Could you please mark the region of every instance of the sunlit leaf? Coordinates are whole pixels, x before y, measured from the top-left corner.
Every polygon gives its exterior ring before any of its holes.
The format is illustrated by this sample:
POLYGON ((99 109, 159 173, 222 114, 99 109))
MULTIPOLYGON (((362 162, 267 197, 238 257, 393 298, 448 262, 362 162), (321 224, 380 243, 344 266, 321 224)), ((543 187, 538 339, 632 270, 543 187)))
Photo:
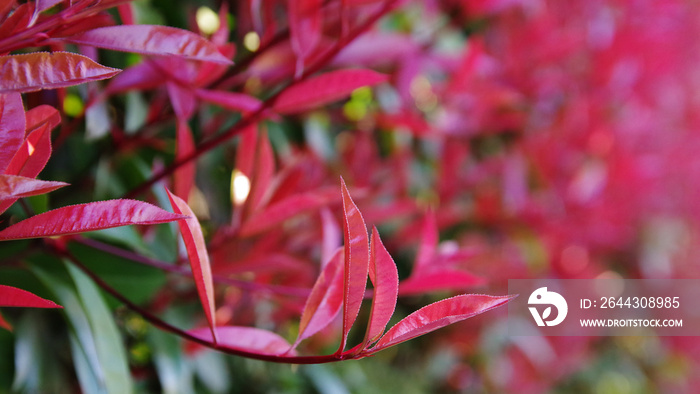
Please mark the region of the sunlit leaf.
POLYGON ((376 85, 387 80, 387 75, 364 69, 346 69, 329 72, 295 84, 284 90, 277 98, 273 106, 274 111, 283 114, 288 114, 301 112, 327 104, 349 96, 352 91, 360 87, 376 85))
POLYGON ((47 193, 57 189, 68 185, 68 183, 52 181, 43 181, 32 178, 12 175, 0 174, 0 201, 3 200, 20 198, 47 193))
POLYGON ((341 177, 341 191, 343 199, 344 237, 345 244, 344 249, 344 277, 343 332, 340 346, 338 352, 342 352, 346 345, 348 334, 359 312, 364 295, 369 268, 370 255, 369 250, 369 240, 365 222, 359 210, 351 198, 343 179, 341 177))
MULTIPOLYGON (((290 344, 283 338, 277 334, 266 330, 252 327, 230 326, 220 326, 215 328, 218 338, 218 347, 228 348, 263 354, 278 355, 287 352, 290 348, 290 344)), ((187 331, 191 334, 201 339, 208 341, 212 341, 212 333, 210 327, 187 331)))
POLYGON ((127 225, 140 224, 152 224, 163 223, 185 218, 186 216, 165 211, 153 205, 144 202, 133 200, 119 199, 67 206, 39 214, 19 222, 7 228, 0 232, 0 240, 23 239, 63 235, 79 233, 127 225))
POLYGON ((65 52, 37 52, 28 54, 0 56, 0 93, 15 92, 27 92, 71 86, 87 82, 109 78, 117 74, 120 70, 100 65, 89 58, 81 55, 65 52))
POLYGON ((200 36, 189 31, 167 26, 145 25, 123 25, 98 28, 65 38, 65 41, 77 44, 94 46, 107 49, 153 55, 173 55, 198 60, 209 61, 226 64, 233 63, 221 54, 214 45, 200 36))
POLYGON ((372 349, 372 351, 377 351, 414 338, 433 331, 445 326, 464 320, 507 303, 516 296, 497 296, 466 294, 445 299, 426 306, 411 314, 399 322, 390 329, 386 333, 372 349))
POLYGON ((167 191, 174 213, 187 215, 190 218, 178 221, 180 229, 187 251, 192 271, 199 297, 212 333, 215 343, 218 342, 215 330, 215 307, 214 292, 210 262, 200 224, 192 211, 185 201, 173 194, 169 190, 167 191))

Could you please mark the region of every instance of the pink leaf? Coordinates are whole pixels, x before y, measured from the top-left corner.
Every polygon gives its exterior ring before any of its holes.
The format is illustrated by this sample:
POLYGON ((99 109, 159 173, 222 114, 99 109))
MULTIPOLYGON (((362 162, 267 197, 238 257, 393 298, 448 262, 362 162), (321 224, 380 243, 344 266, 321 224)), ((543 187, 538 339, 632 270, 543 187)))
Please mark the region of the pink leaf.
POLYGON ((18 288, 2 285, 0 285, 0 306, 5 307, 22 307, 45 308, 61 308, 63 307, 49 300, 44 299, 35 295, 35 294, 29 292, 18 288))
POLYGON ((435 215, 431 210, 425 217, 423 224, 422 238, 413 270, 411 276, 416 275, 420 275, 428 266, 433 259, 439 239, 438 230, 435 215))
POLYGON ((122 25, 97 28, 86 32, 65 38, 66 41, 77 44, 89 45, 107 49, 153 55, 174 55, 190 59, 208 61, 226 64, 233 64, 230 60, 224 57, 213 44, 198 35, 188 31, 172 27, 151 25, 122 25))
POLYGON ((177 117, 182 120, 189 120, 195 112, 197 104, 193 92, 180 86, 174 82, 169 81, 166 85, 170 100, 174 111, 177 117))
POLYGON ((367 331, 363 348, 379 339, 394 312, 398 295, 398 290, 399 282, 398 271, 395 263, 381 241, 376 227, 374 227, 370 246, 370 256, 369 275, 374 287, 374 293, 367 331))
MULTIPOLYGON (((188 201, 190 192, 194 185, 195 181, 196 168, 193 160, 177 169, 174 174, 175 184, 175 194, 188 201)), ((195 150, 195 147, 192 133, 186 121, 177 120, 177 134, 176 159, 181 159, 187 156, 195 150)))
POLYGON ((423 273, 413 276, 401 282, 399 291, 402 296, 428 293, 434 291, 461 290, 486 283, 484 279, 467 272, 451 269, 447 269, 439 271, 423 273))
POLYGON ((302 214, 316 210, 326 205, 331 201, 331 197, 315 192, 293 195, 281 201, 271 205, 253 215, 245 222, 240 231, 240 235, 247 236, 258 234, 280 225, 284 221, 302 214))
POLYGON ((370 351, 375 352, 433 331, 443 327, 466 319, 505 304, 516 296, 497 296, 466 294, 442 300, 426 306, 411 314, 392 327, 370 351))
POLYGON ((297 76, 300 76, 303 70, 304 59, 308 58, 321 40, 321 0, 288 0, 288 7, 290 35, 291 45, 297 57, 297 76))
POLYGON ((35 178, 43 169, 48 161, 52 153, 50 123, 45 123, 39 127, 28 135, 26 139, 14 156, 5 171, 6 174, 15 175, 19 175, 31 178, 35 178))
POLYGON ((48 193, 61 187, 67 186, 69 184, 63 182, 47 181, 43 181, 32 178, 12 175, 0 174, 0 200, 15 199, 48 193))
POLYGON ((82 55, 65 52, 50 53, 46 52, 38 52, 34 53, 18 55, 0 56, 0 93, 13 92, 27 92, 71 86, 88 82, 109 78, 117 74, 121 70, 103 66, 82 55))
POLYGON ((36 12, 42 12, 52 7, 57 4, 61 3, 64 0, 36 0, 35 5, 36 3, 36 12))
POLYGON ((346 344, 348 334, 359 312, 364 295, 369 268, 370 255, 369 250, 369 241, 365 223, 360 211, 352 200, 343 179, 341 177, 341 191, 343 200, 345 253, 344 282, 343 329, 343 334, 338 352, 342 352, 346 344))
POLYGON ((199 222, 190 208, 182 199, 167 190, 173 210, 176 214, 183 214, 190 217, 178 222, 180 229, 187 251, 192 271, 199 297, 205 313, 215 344, 218 340, 215 330, 215 315, 214 292, 211 269, 205 242, 199 222))
POLYGON ((335 317, 339 313, 343 303, 343 269, 342 264, 344 252, 342 248, 339 248, 325 266, 315 283, 309 296, 306 301, 303 311, 300 323, 298 336, 292 348, 293 349, 303 340, 313 335, 328 325, 335 317))
POLYGON ((257 139, 256 160, 256 164, 253 169, 254 173, 251 180, 251 187, 249 196, 247 200, 248 206, 251 211, 254 211, 265 204, 263 198, 269 187, 275 172, 275 160, 274 153, 267 134, 266 129, 261 129, 257 139))
POLYGON ((165 79, 165 75, 156 67, 155 63, 150 61, 145 61, 129 67, 124 70, 114 78, 110 80, 106 90, 109 93, 114 94, 136 89, 143 90, 152 89, 161 85, 165 79))
MULTIPOLYGON (((230 326, 220 326, 215 328, 218 338, 216 342, 220 348, 227 348, 251 352, 259 354, 277 355, 288 352, 290 345, 283 337, 269 331, 252 327, 230 326)), ((212 332, 210 328, 206 327, 187 331, 197 338, 212 342, 212 332)))
POLYGON ((203 89, 198 89, 196 92, 197 97, 203 100, 220 106, 230 110, 244 112, 253 112, 260 108, 261 101, 251 96, 244 94, 225 91, 219 91, 203 89))
POLYGON ((40 105, 34 108, 33 108, 25 113, 27 135, 45 123, 49 123, 49 129, 52 129, 61 123, 61 115, 55 108, 49 105, 40 105))
POLYGON ((25 136, 25 122, 24 109, 20 93, 10 93, 8 94, 0 94, 0 171, 4 171, 7 167, 15 153, 20 148, 25 136))
POLYGON ((283 114, 289 114, 301 112, 321 106, 346 97, 354 90, 361 87, 375 85, 388 80, 387 76, 371 70, 357 69, 347 69, 329 72, 293 85, 283 91, 276 99, 273 108, 276 112, 283 114))
POLYGON ((144 202, 133 200, 119 199, 67 206, 33 216, 9 227, 0 232, 0 240, 22 239, 55 236, 79 233, 133 224, 152 224, 163 223, 185 218, 183 215, 169 213, 153 205, 144 202))

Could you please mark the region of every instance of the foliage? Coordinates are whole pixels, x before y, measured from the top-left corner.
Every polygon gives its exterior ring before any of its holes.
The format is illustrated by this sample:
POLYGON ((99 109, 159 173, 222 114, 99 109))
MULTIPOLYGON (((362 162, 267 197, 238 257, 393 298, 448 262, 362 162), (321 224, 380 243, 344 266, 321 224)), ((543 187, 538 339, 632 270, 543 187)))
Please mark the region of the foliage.
POLYGON ((699 224, 696 193, 696 120, 698 4, 661 0, 632 5, 625 2, 332 0, 211 2, 140 0, 9 0, 0 7, 0 326, 0 391, 39 392, 290 392, 329 391, 384 392, 402 385, 404 392, 479 390, 497 392, 588 391, 690 391, 694 382, 684 373, 698 364, 693 338, 647 339, 536 338, 527 343, 506 336, 502 310, 468 318, 507 303, 510 297, 463 293, 504 294, 508 278, 693 277, 699 224), (465 322, 426 337, 417 337, 461 320, 465 322), (318 364, 294 369, 271 363, 318 364), (400 376, 390 388, 383 387, 385 376, 400 376), (364 358, 361 362, 324 363, 364 358))

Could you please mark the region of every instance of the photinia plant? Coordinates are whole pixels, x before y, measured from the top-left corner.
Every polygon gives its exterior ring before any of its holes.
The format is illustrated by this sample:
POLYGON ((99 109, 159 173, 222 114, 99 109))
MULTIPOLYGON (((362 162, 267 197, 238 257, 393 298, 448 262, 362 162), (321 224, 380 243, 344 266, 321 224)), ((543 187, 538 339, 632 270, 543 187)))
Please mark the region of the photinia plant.
MULTIPOLYGON (((281 144, 275 127, 314 116, 310 113, 325 108, 337 113, 337 103, 390 82, 390 74, 355 65, 332 64, 347 47, 396 7, 398 2, 274 2, 264 7, 245 1, 238 12, 243 26, 250 22, 256 44, 243 43, 249 54, 233 63, 241 44, 231 40, 226 3, 221 6, 218 27, 207 33, 160 25, 133 24, 137 11, 128 1, 6 1, 0 9, 0 213, 5 212, 0 239, 22 251, 1 264, 31 272, 30 287, 55 298, 60 305, 14 286, 0 285, 0 307, 64 308, 78 381, 84 391, 126 392, 133 389, 115 321, 98 287, 146 321, 191 342, 234 355, 275 362, 309 364, 361 358, 507 303, 513 296, 458 295, 424 306, 386 329, 393 316, 399 295, 466 288, 483 282, 458 268, 440 267, 442 258, 436 255, 437 230, 433 214, 426 215, 425 235, 413 273, 403 286, 398 269, 374 226, 370 232, 342 177, 340 194, 331 175, 343 173, 354 180, 356 195, 368 197, 383 191, 370 191, 365 177, 355 173, 362 165, 371 173, 378 170, 376 161, 357 162, 372 149, 359 139, 347 171, 343 151, 337 169, 311 150, 281 144), (181 328, 159 316, 158 311, 188 299, 186 289, 158 287, 139 301, 97 273, 110 263, 92 260, 96 253, 189 277, 205 317, 193 327, 181 328), (75 197, 86 185, 62 171, 49 171, 49 180, 38 179, 55 153, 77 155, 71 145, 89 145, 108 138, 115 158, 99 161, 93 180, 96 186, 110 184, 109 199, 75 197), (232 139, 235 145, 228 210, 230 220, 214 220, 205 228, 198 219, 208 208, 200 174, 208 157, 215 158, 232 139), (272 320, 281 327, 288 325, 295 310, 300 321, 295 338, 254 326, 248 304, 227 298, 230 286, 258 297, 263 293, 280 304, 280 316, 272 320), (306 355, 300 343, 330 329, 339 318, 339 348, 330 354, 306 355), (116 58, 110 51, 130 52, 133 56, 124 70, 101 64, 100 59, 116 58), (353 334, 361 325, 361 310, 366 298, 370 304, 363 339, 356 341, 353 334), (49 210, 48 194, 62 189, 69 190, 56 199, 73 202, 49 210), (139 170, 125 179, 115 173, 122 158, 139 170), (288 26, 278 26, 269 12, 281 6, 289 16, 288 26), (146 109, 134 107, 128 100, 143 100, 144 95, 151 97, 146 109), (125 123, 110 115, 109 109, 127 112, 125 123), (181 242, 172 228, 151 225, 178 222, 181 242), (124 95, 128 97, 125 110, 114 106, 124 95), (251 15, 264 10, 263 26, 251 15), (78 136, 84 119, 86 138, 78 136), (169 201, 172 213, 160 208, 169 201), (295 293, 292 300, 283 299, 285 293, 295 293), (455 274, 448 284, 440 279, 455 274), (284 60, 270 63, 267 56, 284 60), (58 137, 51 133, 60 125, 58 137), (110 354, 117 360, 107 363, 110 354)), ((39 389, 20 377, 14 388, 39 389)), ((374 223, 417 211, 409 205, 407 212, 392 214, 374 223)), ((8 330, 12 326, 0 316, 0 325, 8 330)))

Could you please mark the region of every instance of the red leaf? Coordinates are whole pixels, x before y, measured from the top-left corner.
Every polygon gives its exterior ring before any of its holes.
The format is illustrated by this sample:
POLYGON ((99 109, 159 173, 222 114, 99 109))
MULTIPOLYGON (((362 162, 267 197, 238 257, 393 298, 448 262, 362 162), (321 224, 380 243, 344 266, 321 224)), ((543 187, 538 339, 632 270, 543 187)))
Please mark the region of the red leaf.
POLYGON ((344 253, 342 248, 338 248, 333 256, 327 263, 313 286, 311 293, 307 299, 303 310, 299 328, 299 334, 292 348, 293 349, 303 340, 313 335, 328 325, 335 317, 339 313, 343 303, 343 269, 342 264, 344 253))
POLYGON ((205 242, 200 225, 196 217, 188 205, 180 198, 167 190, 172 207, 175 213, 188 215, 190 217, 178 222, 180 229, 187 251, 192 271, 199 297, 205 313, 215 343, 219 342, 214 328, 215 324, 214 320, 215 316, 214 291, 210 264, 205 242))
MULTIPOLYGON (((283 337, 269 331, 252 327, 228 326, 220 326, 215 328, 218 338, 216 342, 220 348, 227 348, 246 351, 261 354, 277 355, 288 352, 290 345, 283 337)), ((188 331, 191 335, 207 341, 212 341, 212 332, 210 328, 206 327, 188 331)))
POLYGON ((251 179, 251 187, 247 202, 250 211, 253 212, 264 205, 264 197, 272 180, 275 170, 275 157, 266 131, 264 128, 260 130, 257 140, 256 159, 256 164, 253 169, 254 173, 251 179))
POLYGON ((82 55, 65 52, 50 53, 46 52, 38 52, 34 53, 18 55, 0 56, 0 93, 13 92, 27 92, 71 86, 88 82, 109 78, 117 74, 121 70, 103 66, 82 55))
POLYGON ((442 300, 426 306, 411 314, 392 327, 370 351, 375 352, 433 331, 453 323, 458 322, 505 304, 516 296, 497 296, 466 294, 442 300))
POLYGON ((6 330, 11 332, 13 329, 12 325, 8 322, 5 319, 2 314, 1 312, 0 315, 0 327, 6 329, 6 330))
POLYGON ((52 129, 61 123, 61 115, 55 108, 49 105, 40 105, 34 108, 33 108, 25 113, 27 135, 45 123, 49 123, 49 129, 52 129))
POLYGON ((288 114, 306 111, 346 97, 354 90, 361 87, 375 85, 387 80, 388 76, 370 70, 358 69, 348 69, 329 72, 293 85, 283 91, 276 99, 273 108, 277 113, 288 114))
POLYGON ((344 248, 345 254, 344 281, 343 334, 338 352, 342 352, 346 344, 348 334, 359 312, 364 295, 369 268, 370 255, 369 250, 369 241, 365 223, 360 211, 352 200, 343 179, 341 177, 341 191, 343 200, 344 224, 344 248))
MULTIPOLYGON (((194 185, 195 181, 196 168, 193 160, 177 169, 174 174, 175 184, 175 194, 188 201, 190 192, 194 185)), ((192 133, 186 121, 177 120, 177 132, 176 159, 180 159, 192 153, 195 149, 192 133)))
POLYGON ((18 288, 2 285, 0 285, 0 307, 22 307, 45 308, 61 308, 63 307, 49 300, 44 299, 35 295, 35 294, 29 292, 18 288))
POLYGON ((457 290, 462 290, 466 288, 479 285, 485 283, 484 279, 467 272, 451 269, 432 272, 423 273, 413 276, 401 282, 399 290, 402 296, 408 295, 421 294, 434 291, 457 290))
POLYGON ((185 218, 185 216, 168 212, 148 203, 134 200, 119 199, 81 204, 63 207, 33 216, 9 227, 0 232, 0 240, 22 239, 55 236, 79 233, 133 224, 152 224, 163 223, 185 218))
POLYGON ((97 28, 80 34, 64 38, 68 42, 114 50, 153 55, 173 55, 190 59, 208 61, 226 64, 233 64, 230 60, 224 57, 213 44, 201 37, 189 31, 167 26, 145 25, 122 25, 97 28))
POLYGON ((414 266, 411 276, 418 275, 424 271, 433 259, 439 239, 438 230, 435 215, 431 210, 425 217, 423 224, 422 238, 414 266))
POLYGON ((32 178, 4 174, 0 174, 0 200, 16 199, 26 197, 48 193, 61 187, 69 185, 67 183, 51 181, 43 181, 32 178))
POLYGON ((129 67, 124 70, 114 78, 110 80, 106 90, 109 94, 119 93, 135 89, 142 90, 152 89, 161 85, 165 79, 165 75, 155 66, 154 62, 149 61, 145 61, 129 67))
POLYGON ((303 70, 304 59, 308 58, 321 40, 321 0, 288 0, 288 7, 289 23, 291 46, 297 57, 297 62, 296 75, 300 76, 303 70))
POLYGON ((218 91, 203 89, 198 89, 196 92, 197 97, 203 100, 220 106, 230 110, 244 112, 252 112, 258 110, 261 104, 260 100, 248 95, 244 94, 225 91, 218 91))
POLYGON ((45 123, 29 134, 24 142, 14 156, 5 171, 6 174, 15 175, 19 175, 31 178, 35 178, 44 168, 50 157, 52 152, 49 123, 45 123))
POLYGON ((197 104, 192 91, 179 86, 178 84, 169 81, 166 85, 170 100, 174 111, 177 117, 182 120, 189 120, 195 112, 197 104))
POLYGON ((241 228, 240 233, 241 236, 250 236, 263 232, 280 225, 284 221, 296 216, 312 211, 316 210, 326 205, 331 201, 331 197, 316 192, 300 194, 291 196, 260 211, 249 218, 241 228))
POLYGON ((249 178, 251 178, 255 167, 255 155, 258 135, 257 130, 259 125, 253 124, 244 129, 241 133, 239 141, 236 150, 236 169, 240 171, 249 178))
POLYGON ((35 1, 36 7, 36 12, 41 12, 50 8, 57 4, 61 3, 64 0, 37 0, 35 1))
POLYGON ((376 228, 374 226, 370 246, 370 256, 369 275, 374 287, 374 293, 367 331, 363 348, 379 339, 394 312, 398 295, 399 280, 397 267, 392 258, 382 243, 376 228))
POLYGON ((8 94, 0 94, 0 171, 4 171, 7 167, 15 153, 20 148, 25 136, 25 122, 24 109, 20 93, 10 93, 8 94))

